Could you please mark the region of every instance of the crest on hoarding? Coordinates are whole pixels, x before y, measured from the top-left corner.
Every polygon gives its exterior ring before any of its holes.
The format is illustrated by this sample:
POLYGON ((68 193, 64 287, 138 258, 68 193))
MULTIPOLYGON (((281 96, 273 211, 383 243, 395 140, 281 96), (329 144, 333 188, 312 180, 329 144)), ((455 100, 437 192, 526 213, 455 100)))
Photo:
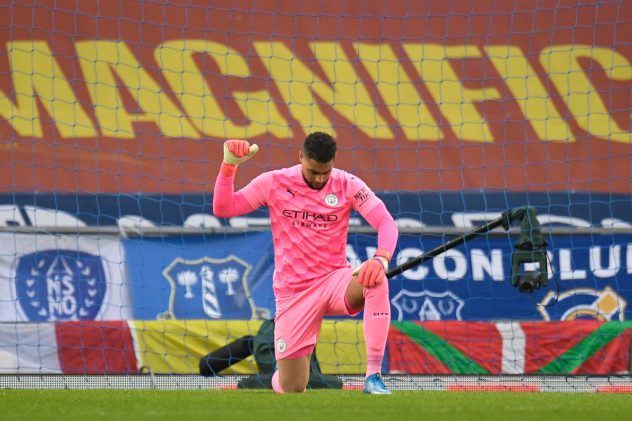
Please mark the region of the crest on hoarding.
POLYGON ((205 318, 218 319, 222 318, 235 319, 249 319, 254 317, 255 309, 254 302, 249 291, 247 281, 248 275, 252 268, 248 263, 232 255, 222 259, 215 259, 207 257, 193 260, 188 260, 178 257, 164 270, 163 274, 171 284, 171 289, 168 312, 170 317, 180 319, 205 318))
POLYGON ((19 258, 16 269, 15 283, 18 300, 26 318, 30 321, 94 320, 98 314, 105 297, 107 285, 104 268, 100 257, 75 250, 45 250, 25 255, 19 258))
POLYGON ((570 289, 558 294, 557 292, 549 291, 538 305, 538 309, 544 320, 548 321, 553 320, 564 320, 587 319, 607 321, 608 320, 625 320, 624 314, 628 302, 620 295, 610 287, 606 286, 603 290, 599 290, 590 288, 582 288, 570 289))
POLYGON ((451 291, 446 291, 441 293, 437 293, 425 290, 418 292, 409 291, 405 289, 402 289, 390 300, 397 312, 397 321, 410 320, 461 320, 461 311, 465 304, 463 300, 451 291))

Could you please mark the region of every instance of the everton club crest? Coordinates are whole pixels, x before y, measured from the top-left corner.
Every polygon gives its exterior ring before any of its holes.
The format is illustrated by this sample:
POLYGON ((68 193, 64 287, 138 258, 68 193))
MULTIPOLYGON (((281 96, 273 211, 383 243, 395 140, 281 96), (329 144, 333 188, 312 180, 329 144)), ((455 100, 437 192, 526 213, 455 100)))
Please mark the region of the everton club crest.
POLYGON ((16 270, 16 292, 20 305, 29 321, 39 321, 94 320, 99 312, 105 296, 107 285, 103 265, 99 256, 73 250, 45 250, 25 255, 19 259, 16 270))
POLYGON ((549 291, 539 304, 538 309, 544 320, 548 321, 553 320, 569 320, 582 319, 608 321, 609 320, 625 320, 625 310, 628 302, 612 288, 608 285, 602 290, 587 288, 580 288, 570 289, 560 293, 549 291))
POLYGON ((162 272, 171 285, 168 314, 170 318, 179 319, 207 318, 216 319, 252 319, 256 309, 248 288, 247 277, 252 267, 248 263, 232 255, 222 259, 216 259, 205 257, 194 260, 186 260, 178 257, 162 272))
POLYGON ((437 293, 428 291, 414 292, 402 289, 390 300, 398 313, 396 320, 400 321, 407 320, 461 320, 461 311, 464 305, 464 301, 451 291, 437 293))

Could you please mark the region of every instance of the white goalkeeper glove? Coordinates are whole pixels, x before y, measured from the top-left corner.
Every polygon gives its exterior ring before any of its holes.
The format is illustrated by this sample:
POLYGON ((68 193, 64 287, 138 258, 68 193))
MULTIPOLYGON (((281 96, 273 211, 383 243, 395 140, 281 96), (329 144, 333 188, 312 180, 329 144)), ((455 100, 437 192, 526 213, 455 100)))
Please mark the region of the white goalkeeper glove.
POLYGON ((256 154, 258 150, 258 145, 254 144, 251 145, 248 141, 231 139, 224 142, 223 155, 223 162, 232 165, 238 165, 246 161, 256 154))

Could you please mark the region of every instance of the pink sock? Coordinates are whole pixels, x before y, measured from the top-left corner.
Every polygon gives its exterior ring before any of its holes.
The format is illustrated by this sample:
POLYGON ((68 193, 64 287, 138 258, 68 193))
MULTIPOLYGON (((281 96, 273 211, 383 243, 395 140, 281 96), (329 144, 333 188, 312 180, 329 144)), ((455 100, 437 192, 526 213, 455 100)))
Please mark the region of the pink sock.
POLYGON ((272 377, 271 384, 272 382, 272 387, 275 392, 279 394, 283 394, 284 393, 281 387, 279 380, 279 374, 278 370, 276 371, 275 371, 272 377))
POLYGON ((388 289, 388 281, 385 277, 383 282, 376 287, 370 289, 365 288, 364 292, 365 302, 363 320, 363 326, 366 346, 367 362, 366 376, 381 372, 381 368, 382 364, 391 320, 390 311, 390 305, 388 289))

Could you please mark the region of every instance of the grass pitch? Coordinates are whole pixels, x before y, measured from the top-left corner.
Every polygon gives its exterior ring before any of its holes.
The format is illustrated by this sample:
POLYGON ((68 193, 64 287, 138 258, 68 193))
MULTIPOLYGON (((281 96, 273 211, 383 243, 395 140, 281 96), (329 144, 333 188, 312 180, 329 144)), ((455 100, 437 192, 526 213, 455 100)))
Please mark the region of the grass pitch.
POLYGON ((270 391, 240 390, 103 390, 23 390, 1 389, 0 394, 0 420, 95 420, 99 419, 120 420, 223 420, 227 419, 251 421, 266 420, 399 420, 519 420, 584 420, 627 419, 632 413, 632 396, 628 394, 496 392, 394 391, 392 396, 368 396, 356 391, 313 390, 303 394, 277 396, 270 391))

